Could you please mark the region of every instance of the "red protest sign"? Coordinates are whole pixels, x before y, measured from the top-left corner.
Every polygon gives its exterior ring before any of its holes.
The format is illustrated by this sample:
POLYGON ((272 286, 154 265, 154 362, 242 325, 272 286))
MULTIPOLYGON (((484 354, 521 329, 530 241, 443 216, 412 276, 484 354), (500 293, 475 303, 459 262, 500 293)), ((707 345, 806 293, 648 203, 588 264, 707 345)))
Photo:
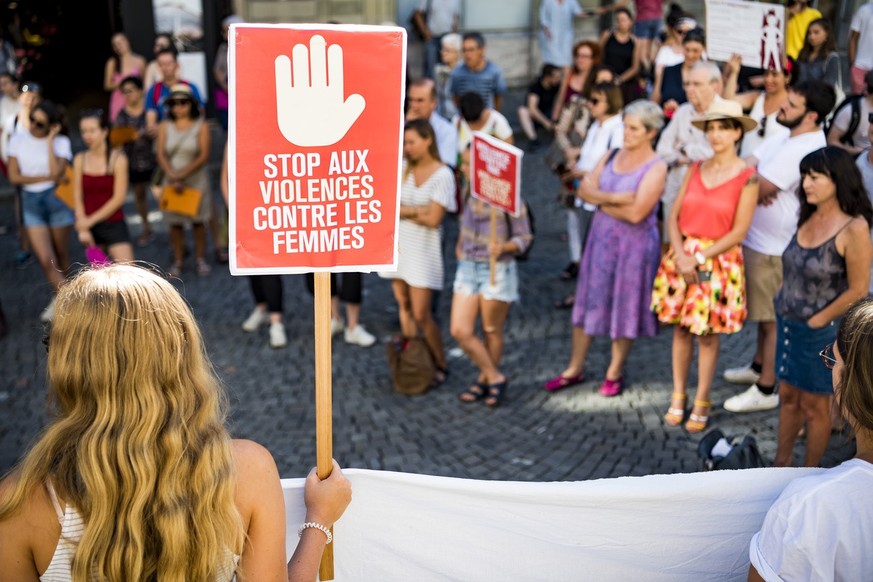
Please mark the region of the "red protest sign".
POLYGON ((318 271, 367 271, 396 268, 396 234, 399 221, 399 197, 406 48, 405 30, 398 27, 306 25, 239 25, 231 27, 229 44, 230 114, 229 148, 230 266, 233 275, 296 273, 318 271))
POLYGON ((471 147, 471 195, 513 216, 518 216, 520 208, 521 172, 522 151, 507 143, 480 132, 474 132, 471 147))

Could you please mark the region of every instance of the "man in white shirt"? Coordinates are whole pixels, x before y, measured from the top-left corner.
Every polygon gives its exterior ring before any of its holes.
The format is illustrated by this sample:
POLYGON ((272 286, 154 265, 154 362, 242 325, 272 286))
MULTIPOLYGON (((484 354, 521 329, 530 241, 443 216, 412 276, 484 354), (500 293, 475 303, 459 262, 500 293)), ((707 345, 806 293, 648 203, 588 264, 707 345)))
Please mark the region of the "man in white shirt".
POLYGON ((749 412, 777 408, 779 401, 775 391, 776 319, 773 301, 782 281, 782 254, 796 232, 800 202, 796 194, 801 181, 799 163, 808 154, 827 145, 820 125, 833 108, 836 98, 833 87, 819 80, 809 80, 800 83, 789 91, 786 103, 781 108, 776 121, 790 130, 789 135, 775 135, 765 140, 747 161, 750 167, 757 167, 760 182, 759 203, 743 246, 747 291, 748 321, 758 322, 757 349, 751 365, 727 370, 723 377, 730 382, 752 384, 746 391, 727 400, 723 407, 730 412, 749 412))
POLYGON ((427 119, 433 128, 436 138, 436 144, 442 161, 453 168, 458 166, 458 132, 454 125, 437 113, 438 101, 436 86, 435 82, 429 78, 421 78, 410 83, 407 94, 407 102, 408 108, 406 116, 407 121, 415 119, 427 119))
POLYGON ((439 54, 442 37, 448 33, 459 31, 461 4, 460 0, 421 0, 417 12, 414 17, 420 29, 424 33, 425 52, 424 75, 432 79, 434 75, 434 67, 439 61, 439 54))
MULTIPOLYGON (((701 61, 694 65, 684 84, 688 101, 677 108, 671 120, 664 130, 658 142, 657 153, 668 165, 669 169, 662 201, 663 216, 669 216, 671 206, 677 195, 689 166, 693 162, 705 160, 713 155, 713 151, 703 132, 692 125, 692 121, 702 117, 713 103, 722 99, 718 94, 721 84, 721 72, 715 63, 701 61)), ((667 241, 666 231, 664 236, 667 241)))
POLYGON ((873 0, 859 7, 852 19, 850 26, 850 33, 848 45, 848 56, 850 65, 851 81, 851 89, 853 93, 862 93, 864 88, 864 78, 867 72, 873 69, 873 0))

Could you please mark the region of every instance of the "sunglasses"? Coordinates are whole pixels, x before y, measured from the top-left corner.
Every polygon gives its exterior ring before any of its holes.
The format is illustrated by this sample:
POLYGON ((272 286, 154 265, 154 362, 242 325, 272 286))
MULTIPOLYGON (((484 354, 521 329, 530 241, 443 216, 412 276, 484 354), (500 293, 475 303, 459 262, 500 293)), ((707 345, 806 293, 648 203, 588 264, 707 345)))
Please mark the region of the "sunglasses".
POLYGON ((33 128, 43 130, 48 128, 48 124, 45 122, 40 121, 34 118, 35 117, 30 117, 29 119, 30 123, 33 128))
POLYGON ((823 348, 819 353, 819 355, 824 365, 827 369, 832 370, 837 362, 834 356, 833 347, 833 343, 830 343, 823 348))
POLYGON ((182 106, 191 104, 191 102, 187 100, 170 100, 168 101, 167 102, 167 106, 172 108, 173 107, 182 106))
POLYGON ((593 106, 597 106, 602 100, 601 99, 592 97, 588 99, 589 104, 593 106))
POLYGON ((768 120, 767 116, 762 117, 757 133, 759 137, 764 137, 768 120))

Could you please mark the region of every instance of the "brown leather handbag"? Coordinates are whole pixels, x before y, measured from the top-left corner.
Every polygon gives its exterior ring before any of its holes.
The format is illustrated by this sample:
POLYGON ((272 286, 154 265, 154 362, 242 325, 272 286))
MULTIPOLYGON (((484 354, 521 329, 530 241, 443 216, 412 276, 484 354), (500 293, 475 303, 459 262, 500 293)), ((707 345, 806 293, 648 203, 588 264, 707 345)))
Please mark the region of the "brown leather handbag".
POLYGON ((429 349, 421 337, 407 337, 395 336, 387 343, 386 350, 389 365, 395 390, 399 393, 406 395, 418 395, 423 394, 432 386, 436 369, 434 361, 429 349))

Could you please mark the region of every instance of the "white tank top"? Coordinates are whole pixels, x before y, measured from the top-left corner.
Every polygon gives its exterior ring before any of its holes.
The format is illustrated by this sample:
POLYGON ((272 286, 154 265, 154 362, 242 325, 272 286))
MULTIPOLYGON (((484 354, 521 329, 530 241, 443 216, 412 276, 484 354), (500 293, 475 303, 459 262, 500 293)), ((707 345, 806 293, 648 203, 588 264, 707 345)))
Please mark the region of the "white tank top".
POLYGON ((769 115, 764 116, 764 107, 765 95, 763 90, 756 99, 748 115, 758 123, 758 128, 746 133, 743 139, 741 149, 740 156, 744 158, 753 154, 760 144, 766 139, 772 136, 783 132, 788 133, 788 129, 777 122, 778 109, 769 115), (760 130, 763 124, 764 128, 764 135, 760 135, 760 130))
MULTIPOLYGON (((76 547, 84 532, 84 523, 82 518, 75 509, 68 504, 62 510, 55 491, 50 481, 45 483, 61 527, 61 532, 58 543, 49 565, 46 570, 40 577, 41 582, 71 582, 71 566, 76 547)), ((231 581, 236 580, 235 573, 240 557, 233 554, 232 562, 217 578, 218 582, 231 581)))

